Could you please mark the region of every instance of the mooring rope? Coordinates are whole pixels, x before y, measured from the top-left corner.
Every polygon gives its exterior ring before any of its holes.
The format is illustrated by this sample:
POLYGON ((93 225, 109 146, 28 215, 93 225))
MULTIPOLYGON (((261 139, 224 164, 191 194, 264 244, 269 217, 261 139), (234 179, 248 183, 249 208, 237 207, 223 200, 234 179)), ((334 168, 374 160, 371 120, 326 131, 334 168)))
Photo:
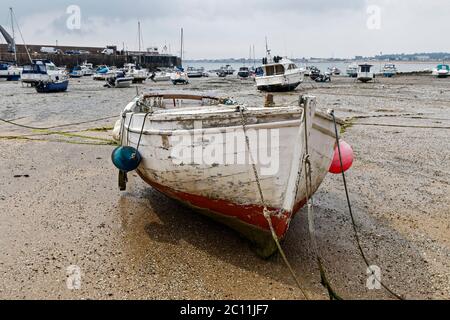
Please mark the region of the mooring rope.
POLYGON ((332 287, 328 279, 325 269, 323 265, 322 260, 317 243, 315 228, 314 216, 312 182, 312 171, 309 150, 308 113, 307 115, 306 104, 308 102, 305 102, 304 113, 305 141, 305 154, 303 158, 304 169, 305 173, 305 187, 307 203, 308 215, 308 223, 309 227, 310 239, 316 259, 321 278, 321 284, 327 289, 329 296, 330 300, 343 300, 335 291, 332 287))
POLYGON ((271 218, 272 216, 266 205, 264 196, 260 182, 259 175, 257 170, 256 163, 251 152, 250 143, 247 133, 247 125, 244 113, 244 108, 240 106, 237 108, 241 115, 243 129, 245 136, 247 148, 251 159, 250 159, 258 188, 259 193, 261 200, 262 206, 264 207, 263 214, 268 223, 271 233, 273 240, 274 240, 278 250, 290 272, 292 277, 296 283, 297 286, 306 300, 310 300, 309 296, 303 288, 293 268, 289 262, 285 253, 281 246, 277 235, 273 226, 271 218))
POLYGON ((104 120, 120 117, 120 115, 113 115, 115 116, 111 116, 100 118, 94 119, 80 122, 72 123, 65 124, 48 127, 36 127, 25 125, 19 124, 15 122, 13 121, 15 120, 8 120, 0 118, 0 121, 11 125, 15 126, 32 130, 49 130, 59 128, 74 126, 84 124, 96 122, 104 120))
MULTIPOLYGON (((335 130, 337 148, 338 148, 339 157, 342 174, 343 182, 348 206, 354 233, 355 239, 357 243, 358 249, 367 267, 371 270, 371 265, 368 260, 361 245, 359 234, 356 224, 352 209, 348 188, 346 180, 346 177, 343 164, 341 151, 337 123, 335 115, 334 110, 330 110, 329 113, 333 119, 335 130)), ((400 300, 404 300, 403 297, 396 293, 381 281, 381 279, 378 279, 374 271, 372 269, 372 274, 375 278, 378 283, 389 293, 396 298, 400 300)))

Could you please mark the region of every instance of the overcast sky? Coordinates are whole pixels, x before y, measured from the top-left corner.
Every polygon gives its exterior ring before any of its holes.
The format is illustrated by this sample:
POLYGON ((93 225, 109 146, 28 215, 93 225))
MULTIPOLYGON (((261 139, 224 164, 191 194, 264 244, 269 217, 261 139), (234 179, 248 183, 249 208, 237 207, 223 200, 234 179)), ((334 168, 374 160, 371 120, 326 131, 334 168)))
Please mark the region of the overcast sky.
MULTIPOLYGON (((357 55, 373 55, 383 53, 403 53, 450 51, 450 0, 225 0, 166 0, 162 1, 142 0, 125 1, 85 0, 1 0, 0 24, 7 25, 9 31, 8 7, 13 6, 26 42, 32 44, 45 44, 54 45, 57 39, 60 45, 104 46, 112 44, 122 47, 122 41, 130 51, 138 47, 137 22, 141 21, 145 47, 170 45, 172 52, 179 54, 180 28, 185 28, 185 55, 187 59, 242 57, 249 57, 250 45, 255 45, 257 56, 264 56, 265 35, 274 54, 296 57, 353 57, 357 55), (66 23, 70 16, 66 11, 69 5, 78 5, 81 10, 81 29, 69 30, 66 23)), ((22 43, 19 36, 17 42, 22 43)))

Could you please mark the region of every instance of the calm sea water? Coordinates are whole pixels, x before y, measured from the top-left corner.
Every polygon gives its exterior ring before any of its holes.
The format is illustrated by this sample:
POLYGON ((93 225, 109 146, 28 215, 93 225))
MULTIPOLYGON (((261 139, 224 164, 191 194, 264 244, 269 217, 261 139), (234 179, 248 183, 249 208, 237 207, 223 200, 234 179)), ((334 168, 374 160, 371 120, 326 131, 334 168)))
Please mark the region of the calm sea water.
MULTIPOLYGON (((399 72, 404 72, 423 71, 427 70, 431 71, 436 67, 438 63, 436 62, 419 63, 415 62, 391 62, 395 64, 399 72)), ((197 68, 202 67, 207 71, 220 69, 220 67, 229 64, 236 70, 239 70, 240 67, 245 66, 249 67, 253 66, 253 62, 249 62, 245 64, 241 63, 224 63, 202 62, 195 62, 187 61, 184 63, 184 67, 193 67, 197 68)), ((311 66, 315 66, 322 71, 326 71, 330 68, 335 66, 345 73, 346 69, 353 62, 321 62, 317 63, 308 63, 307 65, 303 63, 298 63, 298 65, 302 67, 311 66)), ((373 62, 375 72, 379 72, 387 62, 373 62)), ((259 59, 255 66, 260 66, 260 63, 259 59)))

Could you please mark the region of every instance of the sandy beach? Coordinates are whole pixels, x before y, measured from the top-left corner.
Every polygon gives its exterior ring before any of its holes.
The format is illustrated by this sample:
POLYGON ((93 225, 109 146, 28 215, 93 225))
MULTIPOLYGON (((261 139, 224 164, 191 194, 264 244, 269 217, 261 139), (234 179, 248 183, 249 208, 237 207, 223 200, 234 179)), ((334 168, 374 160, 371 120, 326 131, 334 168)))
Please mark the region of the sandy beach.
MULTIPOLYGON (((172 201, 151 188, 135 175, 131 176, 127 192, 119 192, 117 184, 117 171, 109 159, 114 148, 110 131, 125 105, 139 92, 150 90, 174 90, 172 84, 151 82, 127 89, 105 89, 102 82, 81 79, 71 81, 68 93, 40 95, 32 88, 26 88, 17 83, 0 82, 0 118, 18 123, 23 127, 0 122, 0 299, 302 299, 301 294, 279 255, 264 261, 254 253, 250 244, 236 233, 172 201), (66 283, 68 266, 78 266, 82 273, 80 290, 68 290, 66 283)), ((450 299, 450 79, 436 79, 429 76, 400 76, 390 79, 379 78, 376 83, 361 84, 345 77, 335 77, 331 83, 319 84, 308 80, 294 92, 274 95, 276 103, 295 103, 302 94, 316 95, 319 109, 335 109, 337 116, 348 121, 343 137, 354 148, 356 159, 353 168, 347 173, 350 195, 364 250, 372 264, 381 267, 383 282, 407 299, 450 299)), ((353 233, 341 177, 329 174, 314 198, 318 242, 331 285, 345 299, 394 299, 385 290, 367 290, 367 268, 359 254, 353 233)), ((328 299, 327 291, 320 285, 320 277, 310 244, 306 210, 302 209, 294 221, 283 247, 308 294, 315 299, 328 299)), ((224 79, 212 78, 193 79, 189 85, 178 89, 211 92, 248 104, 263 104, 264 94, 257 91, 252 81, 242 81, 233 76, 224 79)))

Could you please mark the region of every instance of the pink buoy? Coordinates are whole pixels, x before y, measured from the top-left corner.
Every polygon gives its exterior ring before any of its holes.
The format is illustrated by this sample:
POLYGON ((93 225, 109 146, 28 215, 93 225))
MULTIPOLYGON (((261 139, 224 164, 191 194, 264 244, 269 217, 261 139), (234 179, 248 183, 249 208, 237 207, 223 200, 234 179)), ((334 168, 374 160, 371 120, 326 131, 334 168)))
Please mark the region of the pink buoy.
MULTIPOLYGON (((342 140, 341 139, 339 145, 340 145, 342 161, 342 165, 344 172, 345 172, 351 168, 354 160, 354 155, 352 147, 349 144, 342 140)), ((333 174, 341 174, 342 172, 340 160, 338 147, 336 145, 334 155, 332 163, 330 167, 329 172, 333 174)))

